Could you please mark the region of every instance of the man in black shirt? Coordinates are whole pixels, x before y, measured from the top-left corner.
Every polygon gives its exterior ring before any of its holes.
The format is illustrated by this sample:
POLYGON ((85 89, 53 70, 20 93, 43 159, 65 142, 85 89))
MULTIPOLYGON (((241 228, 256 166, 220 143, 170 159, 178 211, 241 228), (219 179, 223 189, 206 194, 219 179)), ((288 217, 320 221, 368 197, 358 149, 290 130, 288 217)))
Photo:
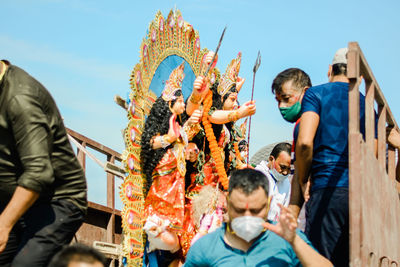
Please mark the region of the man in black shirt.
POLYGON ((59 112, 53 99, 47 90, 42 85, 23 70, 3 60, 0 64, 0 236, 0 266, 47 266, 49 260, 64 244, 68 244, 82 223, 87 206, 87 192, 86 181, 82 168, 74 154, 59 112))

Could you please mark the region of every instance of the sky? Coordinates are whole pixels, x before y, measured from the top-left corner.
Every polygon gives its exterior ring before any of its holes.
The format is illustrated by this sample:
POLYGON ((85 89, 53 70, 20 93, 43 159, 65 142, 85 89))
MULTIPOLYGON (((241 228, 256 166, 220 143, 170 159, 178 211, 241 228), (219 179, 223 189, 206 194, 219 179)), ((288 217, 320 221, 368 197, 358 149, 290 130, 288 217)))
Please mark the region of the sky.
MULTIPOLYGON (((159 9, 165 17, 175 7, 181 11, 184 19, 199 31, 201 46, 214 51, 224 26, 228 27, 219 52, 218 66, 222 72, 240 50, 242 54, 241 76, 247 79, 239 95, 239 101, 243 103, 251 98, 252 69, 259 50, 263 60, 256 76, 254 97, 256 101, 257 111, 252 120, 250 156, 267 144, 284 140, 292 140, 292 125, 282 119, 271 91, 272 80, 282 70, 292 67, 299 67, 309 74, 314 85, 327 82, 327 70, 336 50, 353 41, 358 42, 387 100, 395 118, 400 118, 400 105, 395 105, 400 96, 397 83, 399 75, 400 49, 400 0, 364 1, 276 0, 214 0, 140 1, 126 0, 120 1, 90 0, 14 0, 1 2, 2 24, 0 32, 0 57, 24 69, 42 83, 54 97, 64 119, 66 126, 119 152, 125 150, 121 131, 127 126, 126 112, 114 103, 113 98, 116 94, 126 98, 130 90, 129 80, 132 69, 139 60, 139 49, 149 25, 159 9)), ((96 189, 97 178, 89 177, 89 199, 100 199, 105 188, 96 189)), ((87 176, 95 176, 99 172, 95 170, 87 176)))

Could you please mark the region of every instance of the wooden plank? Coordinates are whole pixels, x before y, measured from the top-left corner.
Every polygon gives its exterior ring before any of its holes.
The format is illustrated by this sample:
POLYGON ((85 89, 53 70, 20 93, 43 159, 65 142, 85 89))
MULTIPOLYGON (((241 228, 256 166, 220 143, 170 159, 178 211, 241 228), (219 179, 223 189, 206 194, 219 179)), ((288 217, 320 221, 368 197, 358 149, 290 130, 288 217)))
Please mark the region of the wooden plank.
POLYGON ((113 213, 110 217, 107 227, 106 232, 107 233, 106 236, 107 236, 106 239, 108 243, 114 243, 115 241, 114 232, 115 234, 115 216, 113 213))
POLYGON ((357 80, 359 77, 359 64, 358 43, 349 43, 349 50, 347 56, 348 62, 347 75, 350 81, 349 86, 349 147, 349 226, 349 231, 350 265, 354 267, 361 267, 361 227, 361 197, 359 188, 362 169, 360 163, 361 153, 360 148, 361 138, 360 134, 359 91, 357 84, 357 80))
POLYGON ((389 178, 394 181, 396 180, 396 164, 395 160, 396 160, 395 156, 396 151, 394 147, 390 146, 388 148, 388 166, 387 170, 389 178))
POLYGON ((360 121, 359 100, 360 102, 359 95, 359 91, 357 83, 357 79, 351 79, 349 85, 349 133, 359 133, 360 131, 360 121))
POLYGON ((356 79, 358 78, 360 73, 358 72, 360 71, 359 64, 360 63, 359 56, 359 52, 360 50, 357 42, 351 42, 348 44, 347 63, 347 77, 350 79, 356 79))
POLYGON ((378 108, 378 158, 379 164, 383 170, 386 170, 386 106, 383 106, 379 105, 378 108))
POLYGON ((113 214, 113 213, 119 216, 121 216, 121 211, 120 211, 116 209, 112 210, 114 209, 107 207, 100 204, 88 201, 88 207, 94 209, 104 212, 108 213, 113 214))
POLYGON ((362 161, 360 160, 362 156, 361 154, 360 145, 362 141, 361 133, 353 133, 349 135, 349 235, 350 261, 350 265, 356 267, 361 266, 361 205, 361 193, 360 186, 362 183, 361 179, 363 178, 362 168, 361 165, 362 161))
POLYGON ((67 133, 78 140, 87 144, 87 146, 99 152, 107 155, 111 155, 115 156, 116 160, 121 161, 122 161, 121 154, 114 150, 95 141, 83 135, 72 130, 73 129, 65 128, 67 129, 67 133))
MULTIPOLYGON (((113 174, 109 173, 107 173, 107 206, 113 209, 114 209, 115 205, 115 177, 113 174)), ((114 163, 115 161, 115 156, 108 156, 107 161, 114 163)))
POLYGON ((375 113, 374 111, 375 87, 373 82, 367 82, 366 85, 365 109, 365 139, 366 143, 370 150, 370 151, 374 151, 375 147, 375 142, 374 144, 375 136, 375 113))

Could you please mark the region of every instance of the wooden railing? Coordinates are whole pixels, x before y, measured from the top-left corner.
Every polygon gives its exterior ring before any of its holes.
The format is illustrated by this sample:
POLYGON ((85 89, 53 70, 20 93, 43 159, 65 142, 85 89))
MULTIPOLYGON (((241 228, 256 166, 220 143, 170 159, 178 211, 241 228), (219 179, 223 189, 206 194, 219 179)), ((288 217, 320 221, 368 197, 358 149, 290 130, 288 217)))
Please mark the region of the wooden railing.
MULTIPOLYGON (((115 179, 120 179, 108 171, 106 175, 107 183, 107 191, 104 193, 107 200, 107 207, 93 202, 89 202, 88 209, 88 213, 85 222, 79 230, 76 235, 79 242, 85 243, 92 246, 94 241, 99 241, 116 244, 121 244, 122 239, 121 212, 115 208, 115 179)), ((108 162, 113 163, 117 161, 121 162, 121 156, 118 152, 74 131, 70 129, 67 129, 68 134, 76 140, 84 148, 90 148, 106 156, 108 162)), ((78 147, 77 150, 77 156, 86 174, 86 155, 83 150, 78 147)))
POLYGON ((392 127, 398 130, 398 126, 381 90, 357 42, 351 42, 348 46, 348 56, 347 75, 350 80, 349 91, 349 199, 350 221, 350 266, 400 266, 400 203, 399 194, 400 190, 399 177, 396 178, 396 150, 386 143, 386 129, 392 127), (365 140, 360 130, 360 100, 359 87, 361 79, 360 75, 364 79, 365 87, 365 111, 365 140), (375 103, 377 107, 377 125, 375 125, 376 118, 375 103), (376 127, 377 129, 377 143, 376 140, 376 127))

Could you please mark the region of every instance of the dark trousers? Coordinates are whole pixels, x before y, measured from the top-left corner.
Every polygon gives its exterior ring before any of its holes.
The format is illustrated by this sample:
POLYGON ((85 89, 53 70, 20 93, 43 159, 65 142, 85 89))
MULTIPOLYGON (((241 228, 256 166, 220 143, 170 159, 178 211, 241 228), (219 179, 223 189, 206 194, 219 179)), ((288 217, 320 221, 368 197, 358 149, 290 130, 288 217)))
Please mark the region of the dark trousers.
POLYGON ((305 233, 314 246, 320 253, 331 261, 336 267, 349 266, 349 216, 348 193, 348 188, 326 188, 313 191, 306 205, 306 226, 305 233))
POLYGON ((84 219, 84 213, 68 200, 55 200, 50 203, 37 203, 33 205, 15 225, 10 234, 8 242, 5 251, 0 254, 0 267, 11 266, 13 267, 40 266, 46 267, 54 254, 60 250, 62 246, 70 243, 74 235, 81 225, 84 219))

